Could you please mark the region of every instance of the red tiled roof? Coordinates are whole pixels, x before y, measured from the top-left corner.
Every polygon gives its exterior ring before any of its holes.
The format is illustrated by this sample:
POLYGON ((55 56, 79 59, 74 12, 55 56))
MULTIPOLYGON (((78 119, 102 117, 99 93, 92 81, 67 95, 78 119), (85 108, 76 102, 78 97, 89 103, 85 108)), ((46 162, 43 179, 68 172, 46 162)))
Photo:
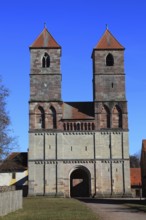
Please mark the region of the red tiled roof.
POLYGON ((27 152, 14 152, 10 154, 0 165, 0 172, 11 172, 15 171, 26 170, 27 168, 27 159, 28 155, 27 152))
POLYGON ((106 30, 101 38, 97 44, 95 48, 96 49, 123 49, 124 51, 124 48, 115 38, 110 32, 107 28, 106 30))
POLYGON ((12 160, 16 158, 20 153, 21 152, 12 152, 9 156, 8 154, 7 160, 12 160))
POLYGON ((41 33, 33 43, 30 47, 30 49, 33 48, 61 48, 61 47, 52 36, 45 27, 41 33))
POLYGON ((93 102, 64 102, 63 105, 63 119, 72 119, 70 120, 79 119, 83 120, 88 119, 92 119, 94 118, 94 114, 93 110, 94 110, 93 106, 93 102))
POLYGON ((142 182, 141 184, 141 168, 130 168, 131 183, 131 186, 141 186, 142 182))

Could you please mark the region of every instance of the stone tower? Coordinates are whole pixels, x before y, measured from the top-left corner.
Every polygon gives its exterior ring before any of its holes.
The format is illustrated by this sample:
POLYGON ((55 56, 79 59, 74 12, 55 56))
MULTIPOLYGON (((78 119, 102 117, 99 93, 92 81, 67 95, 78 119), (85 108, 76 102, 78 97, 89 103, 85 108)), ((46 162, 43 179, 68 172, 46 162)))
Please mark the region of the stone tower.
POLYGON ((93 51, 92 57, 93 61, 93 94, 95 106, 96 125, 97 129, 107 128, 118 129, 128 129, 127 108, 127 103, 125 93, 125 83, 124 60, 124 48, 113 36, 108 29, 107 29, 97 45, 96 46, 93 51), (99 109, 102 108, 102 111, 99 109))
POLYGON ((45 27, 42 32, 32 45, 30 47, 31 62, 30 85, 30 130, 41 128, 42 129, 52 129, 60 126, 58 121, 61 116, 62 112, 60 111, 61 95, 61 81, 62 77, 61 75, 60 66, 61 48, 48 31, 45 27), (31 111, 35 105, 35 111, 31 112, 31 111), (34 118, 35 114, 37 114, 37 119, 34 118))
MULTIPOLYGON (((109 187, 111 191, 111 194, 118 194, 123 189, 123 195, 128 193, 126 184, 130 185, 129 180, 129 154, 128 131, 128 124, 127 107, 127 103, 125 93, 125 83, 124 60, 124 48, 115 38, 107 28, 102 37, 96 46, 93 50, 92 56, 93 64, 93 95, 94 103, 95 125, 95 129, 105 136, 105 140, 103 139, 101 143, 101 159, 105 158, 105 161, 102 163, 107 163, 103 169, 107 168, 110 172, 110 183, 109 187), (108 166, 108 162, 109 164, 109 169, 108 166), (126 174, 128 171, 128 175, 126 174)), ((100 146, 99 142, 97 140, 97 145, 100 146)), ((107 176, 106 173, 105 171, 105 176, 107 176)))
POLYGON ((30 83, 29 120, 29 158, 28 162, 29 172, 29 195, 44 195, 74 197, 88 197, 92 196, 97 197, 118 197, 130 195, 129 149, 128 136, 128 124, 127 103, 125 93, 124 53, 124 48, 107 29, 94 49, 92 54, 93 64, 93 102, 63 102, 61 98, 61 77, 60 64, 61 48, 45 27, 42 32, 30 47, 31 62, 30 83))
MULTIPOLYGON (((47 131, 53 130, 60 129, 62 126, 60 122, 60 118, 62 118, 62 112, 61 89, 61 81, 62 77, 60 67, 61 48, 59 44, 55 40, 45 27, 44 29, 34 42, 30 47, 31 64, 30 79, 30 90, 29 113, 29 161, 34 161, 38 158, 44 161, 46 158, 47 147, 45 146, 47 131), (36 149, 36 156, 34 153, 34 146, 36 149), (41 142, 38 144, 37 142, 41 142)), ((34 185, 34 179, 31 174, 32 172, 34 175, 34 167, 30 165, 29 168, 30 183, 29 188, 30 194, 34 194, 32 190, 34 185)), ((41 172, 45 174, 44 167, 41 172)), ((42 174, 42 179, 45 178, 42 174)))

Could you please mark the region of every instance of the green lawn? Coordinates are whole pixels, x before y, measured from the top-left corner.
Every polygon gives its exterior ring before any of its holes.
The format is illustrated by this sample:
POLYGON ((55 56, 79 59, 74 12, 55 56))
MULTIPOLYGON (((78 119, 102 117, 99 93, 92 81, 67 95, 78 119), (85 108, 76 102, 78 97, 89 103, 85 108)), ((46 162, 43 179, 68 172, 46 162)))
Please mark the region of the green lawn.
POLYGON ((9 214, 3 217, 0 217, 0 219, 7 220, 99 220, 95 214, 88 208, 82 203, 77 200, 73 199, 61 198, 57 198, 37 197, 27 197, 29 198, 24 198, 23 203, 23 209, 17 211, 9 214))

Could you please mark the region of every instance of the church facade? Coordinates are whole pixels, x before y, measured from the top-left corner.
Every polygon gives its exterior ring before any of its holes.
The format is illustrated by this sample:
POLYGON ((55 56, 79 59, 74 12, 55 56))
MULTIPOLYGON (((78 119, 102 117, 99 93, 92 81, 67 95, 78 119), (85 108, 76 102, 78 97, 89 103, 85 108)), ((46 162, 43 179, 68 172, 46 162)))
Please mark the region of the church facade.
POLYGON ((29 177, 29 195, 42 195, 72 197, 116 197, 127 196, 131 195, 130 182, 129 153, 128 132, 128 120, 127 103, 125 91, 124 52, 124 48, 111 33, 107 28, 103 35, 93 50, 92 54, 93 68, 93 102, 63 102, 61 95, 61 83, 62 79, 61 68, 61 47, 56 41, 46 28, 45 28, 30 47, 30 55, 31 59, 30 70, 30 89, 29 112, 29 157, 28 161, 29 177))

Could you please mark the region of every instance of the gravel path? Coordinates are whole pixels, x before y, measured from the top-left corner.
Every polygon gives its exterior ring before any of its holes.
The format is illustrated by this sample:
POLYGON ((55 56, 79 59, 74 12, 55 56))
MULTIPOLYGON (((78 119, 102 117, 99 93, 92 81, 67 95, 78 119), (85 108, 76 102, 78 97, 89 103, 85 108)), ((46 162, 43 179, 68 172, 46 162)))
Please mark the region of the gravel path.
MULTIPOLYGON (((99 217, 103 220, 146 220, 146 212, 140 211, 136 209, 132 208, 127 207, 129 206, 123 205, 125 204, 125 200, 111 199, 102 200, 90 199, 80 200, 82 201, 95 212, 97 213, 99 217)), ((126 200, 126 203, 136 203, 136 200, 126 200)))

